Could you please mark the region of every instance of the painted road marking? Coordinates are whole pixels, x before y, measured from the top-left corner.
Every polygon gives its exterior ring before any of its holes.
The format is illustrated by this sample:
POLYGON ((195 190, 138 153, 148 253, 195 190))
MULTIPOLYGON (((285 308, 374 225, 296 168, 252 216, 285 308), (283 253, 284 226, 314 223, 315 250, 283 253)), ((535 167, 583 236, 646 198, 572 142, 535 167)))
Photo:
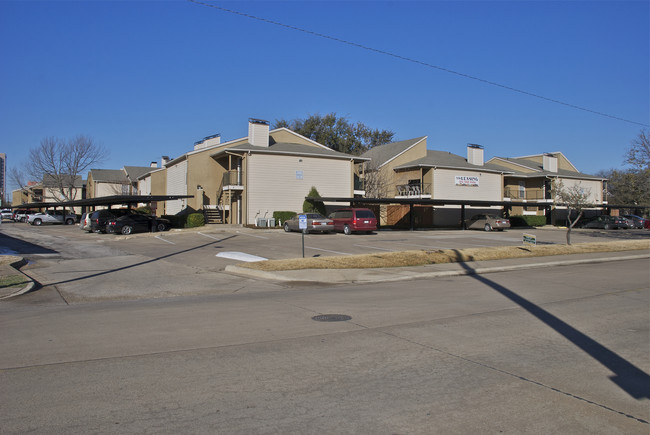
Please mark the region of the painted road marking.
POLYGON ((263 261, 268 259, 266 258, 257 256, 241 252, 233 251, 228 252, 223 252, 216 254, 216 257, 231 259, 246 262, 250 262, 263 261))

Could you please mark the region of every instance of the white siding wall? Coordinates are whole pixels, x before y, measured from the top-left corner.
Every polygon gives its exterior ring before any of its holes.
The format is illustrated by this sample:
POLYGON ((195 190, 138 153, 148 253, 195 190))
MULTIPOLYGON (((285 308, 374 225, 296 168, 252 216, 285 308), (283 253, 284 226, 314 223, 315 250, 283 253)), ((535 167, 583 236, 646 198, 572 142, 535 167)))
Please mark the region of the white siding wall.
MULTIPOLYGON (((187 159, 167 168, 167 195, 187 195, 187 159)), ((166 214, 170 215, 174 215, 180 212, 184 208, 185 200, 166 201, 166 214)))
POLYGON ((246 219, 248 224, 254 224, 258 217, 271 218, 274 211, 290 211, 301 212, 304 200, 312 186, 316 187, 321 196, 351 197, 353 182, 350 161, 319 158, 258 154, 254 154, 248 157, 247 175, 248 181, 246 188, 248 197, 248 206, 246 219), (299 171, 302 171, 302 179, 298 179, 300 175, 299 171))
POLYGON ((447 169, 434 169, 433 190, 433 199, 440 199, 475 200, 485 200, 502 201, 501 192, 501 175, 497 174, 474 171, 447 169), (479 186, 455 186, 455 176, 464 176, 479 177, 479 186))
POLYGON ((138 180, 138 194, 141 195, 150 195, 151 193, 151 178, 152 177, 148 176, 146 178, 138 180))
POLYGON ((585 189, 585 191, 590 191, 589 200, 587 201, 594 203, 602 203, 602 182, 598 181, 585 180, 561 179, 564 186, 566 188, 579 184, 581 188, 585 189))

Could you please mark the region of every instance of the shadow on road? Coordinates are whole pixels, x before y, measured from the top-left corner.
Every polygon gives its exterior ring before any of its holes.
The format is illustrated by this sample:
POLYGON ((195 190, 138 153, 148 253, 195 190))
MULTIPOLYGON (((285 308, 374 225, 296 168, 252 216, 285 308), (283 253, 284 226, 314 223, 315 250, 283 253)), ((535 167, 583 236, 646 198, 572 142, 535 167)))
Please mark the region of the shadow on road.
POLYGON ((459 251, 457 253, 459 263, 475 279, 493 289, 521 307, 568 340, 614 373, 610 379, 631 396, 636 399, 650 398, 650 376, 646 373, 617 354, 552 314, 505 287, 475 272, 467 263, 463 262, 459 251))
POLYGON ((52 254, 58 254, 58 251, 57 251, 33 244, 29 242, 0 233, 0 250, 2 255, 12 255, 19 254, 17 255, 52 254))

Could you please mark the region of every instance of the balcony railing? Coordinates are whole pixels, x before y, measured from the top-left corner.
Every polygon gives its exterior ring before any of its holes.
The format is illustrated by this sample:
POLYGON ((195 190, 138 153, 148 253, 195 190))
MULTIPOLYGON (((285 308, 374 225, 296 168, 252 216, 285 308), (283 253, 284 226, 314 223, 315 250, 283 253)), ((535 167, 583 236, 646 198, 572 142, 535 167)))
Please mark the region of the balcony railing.
POLYGON ((396 197, 420 197, 424 195, 431 196, 431 184, 424 183, 426 184, 402 184, 396 186, 396 197))
POLYGON ((229 186, 243 186, 243 172, 239 171, 227 171, 223 176, 222 184, 224 187, 229 186))
POLYGON ((516 200, 540 200, 551 199, 550 192, 546 192, 541 190, 523 191, 523 192, 518 189, 512 189, 506 188, 504 192, 504 196, 511 199, 516 200))

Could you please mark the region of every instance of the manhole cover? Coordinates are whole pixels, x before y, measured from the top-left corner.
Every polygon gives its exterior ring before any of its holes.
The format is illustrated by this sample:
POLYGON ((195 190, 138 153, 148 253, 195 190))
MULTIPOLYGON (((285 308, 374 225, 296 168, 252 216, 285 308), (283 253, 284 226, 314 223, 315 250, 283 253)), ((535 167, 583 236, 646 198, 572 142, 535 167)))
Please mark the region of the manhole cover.
POLYGON ((323 315, 319 315, 312 317, 313 320, 318 321, 327 322, 331 322, 346 321, 351 320, 351 316, 340 314, 321 314, 323 315))

